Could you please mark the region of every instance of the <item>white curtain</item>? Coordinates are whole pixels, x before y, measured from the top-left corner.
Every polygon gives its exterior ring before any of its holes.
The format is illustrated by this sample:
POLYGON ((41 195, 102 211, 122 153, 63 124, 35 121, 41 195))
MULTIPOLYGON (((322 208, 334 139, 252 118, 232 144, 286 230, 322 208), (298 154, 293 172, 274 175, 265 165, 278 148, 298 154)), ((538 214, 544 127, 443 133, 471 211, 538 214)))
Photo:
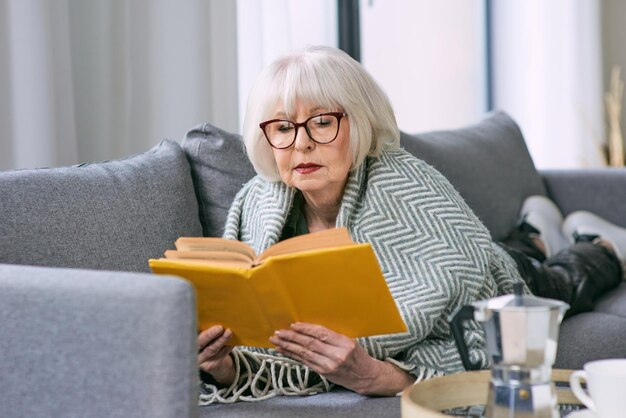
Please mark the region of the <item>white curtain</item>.
POLYGON ((192 125, 209 121, 225 129, 237 130, 238 125, 237 106, 236 5, 228 0, 108 0, 0 0, 0 170, 62 165, 116 158, 144 151, 164 138, 179 140, 192 125))
POLYGON ((313 1, 291 0, 237 0, 237 15, 238 37, 237 41, 238 61, 240 123, 242 124, 249 91, 261 70, 281 55, 313 45, 337 46, 337 0, 319 0, 313 1))
POLYGON ((601 0, 527 0, 521 1, 499 0, 492 1, 493 77, 494 107, 508 111, 520 125, 536 165, 540 168, 565 168, 599 166, 605 164, 600 150, 604 141, 604 116, 602 92, 601 0))

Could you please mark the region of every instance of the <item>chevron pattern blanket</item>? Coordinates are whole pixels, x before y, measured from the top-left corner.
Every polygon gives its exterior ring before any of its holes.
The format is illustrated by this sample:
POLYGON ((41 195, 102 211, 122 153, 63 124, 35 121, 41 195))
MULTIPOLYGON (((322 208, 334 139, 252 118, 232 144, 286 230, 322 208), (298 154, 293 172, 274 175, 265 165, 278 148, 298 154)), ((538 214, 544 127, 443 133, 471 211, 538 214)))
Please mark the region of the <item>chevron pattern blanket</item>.
MULTIPOLYGON (((384 152, 380 157, 368 157, 361 166, 350 172, 336 226, 346 226, 355 242, 370 242, 376 254, 389 288, 409 329, 406 333, 362 338, 357 341, 375 358, 391 362, 416 375, 419 380, 433 376, 463 371, 463 367, 446 318, 458 306, 512 291, 514 283, 522 281, 513 261, 502 249, 493 243, 487 230, 450 183, 436 170, 402 149, 384 152)), ((278 355, 272 350, 247 347, 233 350, 239 379, 229 388, 219 388, 204 383, 200 403, 263 399, 282 394, 302 394, 328 390, 331 384, 302 365, 278 355)), ((268 182, 257 176, 246 184, 236 197, 229 213, 224 237, 248 242, 258 253, 278 241, 292 204, 295 191, 281 182, 268 182)), ((466 335, 472 361, 479 360, 485 368, 489 364, 482 332, 475 326, 467 328, 466 335)))

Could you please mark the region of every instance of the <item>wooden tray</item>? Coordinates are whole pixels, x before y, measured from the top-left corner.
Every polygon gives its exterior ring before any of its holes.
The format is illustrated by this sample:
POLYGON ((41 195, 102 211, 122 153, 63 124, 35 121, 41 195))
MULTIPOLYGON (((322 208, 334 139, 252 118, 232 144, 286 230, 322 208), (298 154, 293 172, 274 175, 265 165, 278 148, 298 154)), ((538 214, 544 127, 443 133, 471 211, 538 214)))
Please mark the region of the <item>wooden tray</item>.
MULTIPOLYGON (((420 382, 404 390, 401 399, 401 418, 448 418, 451 417, 440 412, 447 409, 468 407, 474 405, 486 405, 491 372, 488 370, 473 372, 466 372, 458 374, 434 378, 420 382)), ((552 379, 557 384, 556 388, 558 404, 580 405, 581 403, 569 389, 569 378, 573 370, 563 370, 555 369, 552 374, 552 379), (566 387, 561 386, 557 383, 567 383, 566 387)))

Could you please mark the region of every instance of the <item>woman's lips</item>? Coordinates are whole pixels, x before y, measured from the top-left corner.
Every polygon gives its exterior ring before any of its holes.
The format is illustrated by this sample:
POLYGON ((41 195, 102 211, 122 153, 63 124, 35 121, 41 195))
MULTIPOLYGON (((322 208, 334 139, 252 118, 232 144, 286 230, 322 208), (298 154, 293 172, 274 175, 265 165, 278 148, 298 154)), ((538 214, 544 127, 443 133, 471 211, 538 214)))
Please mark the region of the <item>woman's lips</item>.
POLYGON ((316 171, 321 168, 321 166, 316 164, 310 163, 306 163, 304 164, 300 164, 293 169, 300 174, 308 174, 316 171))

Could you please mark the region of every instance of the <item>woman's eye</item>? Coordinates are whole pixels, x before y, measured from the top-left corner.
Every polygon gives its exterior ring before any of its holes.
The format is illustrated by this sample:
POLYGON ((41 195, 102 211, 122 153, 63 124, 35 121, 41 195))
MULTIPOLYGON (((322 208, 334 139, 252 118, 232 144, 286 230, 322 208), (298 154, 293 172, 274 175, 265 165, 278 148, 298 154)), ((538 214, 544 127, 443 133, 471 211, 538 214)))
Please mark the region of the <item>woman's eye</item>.
POLYGON ((317 126, 326 126, 330 124, 331 122, 330 118, 326 117, 318 117, 320 118, 316 118, 315 122, 317 126))
POLYGON ((293 126, 289 124, 283 124, 279 126, 278 129, 279 132, 289 132, 292 128, 293 130, 293 126))

